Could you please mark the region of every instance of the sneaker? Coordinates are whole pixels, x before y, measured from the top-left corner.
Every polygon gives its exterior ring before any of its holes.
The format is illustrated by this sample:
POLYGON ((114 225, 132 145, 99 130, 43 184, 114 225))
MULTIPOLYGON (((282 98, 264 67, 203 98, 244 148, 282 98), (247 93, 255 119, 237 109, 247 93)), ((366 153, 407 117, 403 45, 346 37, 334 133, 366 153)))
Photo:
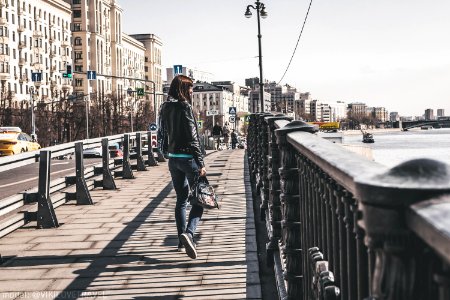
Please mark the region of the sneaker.
POLYGON ((178 251, 179 252, 183 252, 184 250, 184 246, 181 242, 181 240, 178 244, 177 252, 178 251))
POLYGON ((190 233, 183 233, 182 235, 181 233, 180 239, 185 248, 186 253, 190 258, 195 259, 197 258, 197 255, 196 246, 190 233))

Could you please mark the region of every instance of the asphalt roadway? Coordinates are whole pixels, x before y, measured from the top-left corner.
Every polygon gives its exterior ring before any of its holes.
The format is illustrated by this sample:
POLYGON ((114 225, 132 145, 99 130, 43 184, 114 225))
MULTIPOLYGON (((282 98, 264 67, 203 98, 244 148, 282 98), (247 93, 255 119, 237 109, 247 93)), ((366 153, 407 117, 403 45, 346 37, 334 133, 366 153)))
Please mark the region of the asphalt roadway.
MULTIPOLYGON (((0 172, 0 199, 3 199, 18 193, 34 188, 38 186, 39 166, 39 162, 32 164, 2 172, 0 172)), ((51 162, 50 173, 51 171, 51 180, 63 177, 71 174, 75 174, 75 159, 69 159, 61 160, 53 159, 51 162)), ((101 163, 101 158, 84 158, 84 168, 101 163)))

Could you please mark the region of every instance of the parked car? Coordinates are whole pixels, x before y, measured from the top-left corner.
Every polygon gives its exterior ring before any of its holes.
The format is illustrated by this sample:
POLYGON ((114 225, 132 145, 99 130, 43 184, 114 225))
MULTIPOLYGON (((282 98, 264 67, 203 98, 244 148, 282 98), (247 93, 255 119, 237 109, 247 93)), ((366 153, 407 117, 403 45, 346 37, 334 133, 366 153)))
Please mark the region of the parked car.
POLYGON ((91 158, 96 157, 102 157, 102 147, 100 146, 101 147, 96 147, 84 149, 83 152, 83 157, 91 158))
POLYGON ((109 149, 110 154, 110 158, 123 157, 123 153, 121 148, 120 147, 118 143, 110 143, 108 147, 109 149))
POLYGON ((18 127, 0 127, 0 156, 14 155, 15 154, 31 151, 39 150, 41 147, 31 136, 25 133, 18 127))
MULTIPOLYGON (((118 143, 116 142, 110 142, 108 146, 109 151, 110 155, 110 158, 121 157, 123 156, 123 153, 118 143)), ((86 157, 102 157, 102 148, 100 145, 99 147, 95 147, 86 149, 83 152, 83 156, 86 157)))

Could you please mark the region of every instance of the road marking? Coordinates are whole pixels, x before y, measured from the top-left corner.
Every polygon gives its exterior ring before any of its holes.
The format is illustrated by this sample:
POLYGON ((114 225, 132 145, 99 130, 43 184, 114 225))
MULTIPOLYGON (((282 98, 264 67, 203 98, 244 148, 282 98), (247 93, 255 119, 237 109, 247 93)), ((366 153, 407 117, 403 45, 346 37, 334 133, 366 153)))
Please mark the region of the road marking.
POLYGON ((62 162, 58 163, 54 163, 51 165, 56 165, 69 164, 69 162, 62 162))
MULTIPOLYGON (((0 188, 2 188, 19 184, 34 180, 39 178, 37 175, 36 177, 28 178, 30 179, 25 179, 21 181, 17 181, 9 184, 1 185, 0 188)), ((64 172, 71 169, 63 169, 65 170, 54 171, 56 172, 51 172, 51 174, 55 174, 64 172)), ((97 163, 91 163, 93 164, 88 164, 87 166, 95 165, 97 163)), ((56 164, 66 164, 64 163, 53 163, 56 164)), ((69 163, 68 161, 67 164, 69 163)))

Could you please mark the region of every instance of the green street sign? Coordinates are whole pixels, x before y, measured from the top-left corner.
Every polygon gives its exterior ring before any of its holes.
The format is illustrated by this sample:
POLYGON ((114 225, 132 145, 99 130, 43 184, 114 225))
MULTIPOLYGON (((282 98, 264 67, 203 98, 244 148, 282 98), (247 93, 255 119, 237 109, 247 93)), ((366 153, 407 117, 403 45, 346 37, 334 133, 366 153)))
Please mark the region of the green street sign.
POLYGON ((144 88, 136 88, 137 95, 140 96, 144 96, 145 95, 144 88))
POLYGON ((203 121, 201 120, 199 120, 197 121, 198 129, 202 129, 203 127, 203 121))

